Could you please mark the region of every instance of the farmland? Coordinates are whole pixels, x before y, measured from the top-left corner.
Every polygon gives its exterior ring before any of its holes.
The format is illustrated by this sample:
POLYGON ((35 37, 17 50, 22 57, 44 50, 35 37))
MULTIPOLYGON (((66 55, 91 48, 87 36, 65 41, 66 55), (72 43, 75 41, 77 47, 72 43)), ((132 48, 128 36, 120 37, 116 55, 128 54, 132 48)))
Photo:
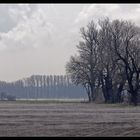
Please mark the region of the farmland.
POLYGON ((116 105, 108 104, 81 103, 76 101, 70 102, 50 102, 16 101, 11 102, 1 101, 0 104, 0 136, 17 136, 21 137, 28 136, 70 136, 124 136, 140 136, 140 106, 135 107, 131 106, 115 104, 116 105))

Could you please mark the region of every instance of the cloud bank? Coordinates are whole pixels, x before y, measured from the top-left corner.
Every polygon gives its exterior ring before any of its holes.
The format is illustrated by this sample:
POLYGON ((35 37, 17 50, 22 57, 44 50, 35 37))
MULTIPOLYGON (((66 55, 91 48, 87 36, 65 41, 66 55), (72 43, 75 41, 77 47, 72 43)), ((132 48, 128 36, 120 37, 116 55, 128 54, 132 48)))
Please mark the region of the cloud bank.
POLYGON ((97 20, 104 17, 108 17, 112 19, 117 19, 115 18, 131 20, 140 26, 140 17, 139 19, 140 11, 140 4, 79 4, 73 5, 75 4, 1 4, 0 7, 0 59, 1 69, 0 74, 1 80, 6 80, 10 81, 15 80, 35 74, 65 74, 65 66, 71 55, 76 54, 76 46, 80 40, 80 36, 79 32, 81 27, 86 26, 90 20, 99 21, 97 20))
POLYGON ((80 11, 78 16, 76 20, 75 19, 75 24, 79 24, 83 23, 84 27, 86 23, 92 19, 92 20, 97 21, 97 20, 105 17, 109 17, 111 19, 122 19, 131 20, 137 24, 139 24, 140 22, 140 17, 139 19, 140 11, 140 4, 93 4, 86 6, 80 11))

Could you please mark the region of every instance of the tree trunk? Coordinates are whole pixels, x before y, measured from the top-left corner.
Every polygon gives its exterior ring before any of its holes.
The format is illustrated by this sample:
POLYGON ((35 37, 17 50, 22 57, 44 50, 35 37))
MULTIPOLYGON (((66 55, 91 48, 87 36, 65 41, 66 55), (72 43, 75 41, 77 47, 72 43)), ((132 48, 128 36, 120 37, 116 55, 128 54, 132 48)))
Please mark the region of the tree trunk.
POLYGON ((117 98, 116 102, 121 103, 122 102, 121 93, 123 89, 124 85, 124 83, 120 83, 120 84, 117 90, 117 98))
POLYGON ((88 92, 88 99, 90 103, 91 101, 90 92, 88 92))
POLYGON ((94 90, 93 86, 90 84, 86 85, 83 85, 86 90, 88 97, 89 102, 93 102, 94 100, 94 95, 93 97, 94 93, 93 95, 94 90))
POLYGON ((89 102, 91 102, 91 97, 89 85, 88 84, 86 88, 86 85, 84 85, 84 87, 86 90, 88 97, 89 102))
POLYGON ((137 92, 135 90, 135 93, 134 91, 132 95, 131 93, 131 102, 135 105, 133 106, 137 106, 137 92))
POLYGON ((92 83, 90 87, 91 93, 91 101, 92 103, 95 99, 94 94, 94 87, 92 83))
POLYGON ((102 90, 105 101, 106 104, 107 102, 107 96, 105 86, 103 76, 101 73, 101 77, 100 81, 101 79, 102 90))
POLYGON ((105 88, 106 92, 107 102, 112 102, 112 91, 113 93, 112 87, 112 83, 109 78, 108 76, 106 77, 105 78, 105 88))

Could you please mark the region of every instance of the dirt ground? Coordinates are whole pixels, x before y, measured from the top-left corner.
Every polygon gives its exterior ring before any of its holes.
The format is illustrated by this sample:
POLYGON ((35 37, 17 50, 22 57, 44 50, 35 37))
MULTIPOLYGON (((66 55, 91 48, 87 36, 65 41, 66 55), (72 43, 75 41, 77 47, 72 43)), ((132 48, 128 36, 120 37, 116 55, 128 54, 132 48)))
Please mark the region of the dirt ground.
POLYGON ((0 102, 0 136, 16 136, 20 137, 29 136, 57 136, 55 137, 62 136, 60 137, 67 136, 69 137, 74 136, 140 136, 140 106, 138 107, 114 105, 95 104, 79 103, 21 103, 17 102, 0 102))

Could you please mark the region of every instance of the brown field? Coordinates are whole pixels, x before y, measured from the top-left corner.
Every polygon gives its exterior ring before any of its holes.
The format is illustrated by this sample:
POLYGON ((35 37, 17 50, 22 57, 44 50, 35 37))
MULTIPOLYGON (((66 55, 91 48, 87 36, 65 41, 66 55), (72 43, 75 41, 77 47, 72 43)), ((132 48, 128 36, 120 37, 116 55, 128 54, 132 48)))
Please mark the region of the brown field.
POLYGON ((12 101, 14 102, 0 102, 0 136, 17 136, 21 137, 28 136, 67 136, 140 136, 140 106, 136 107, 119 105, 109 105, 99 104, 77 103, 54 103, 48 102, 50 103, 38 102, 40 103, 34 102, 22 102, 16 101, 18 102, 12 101))

